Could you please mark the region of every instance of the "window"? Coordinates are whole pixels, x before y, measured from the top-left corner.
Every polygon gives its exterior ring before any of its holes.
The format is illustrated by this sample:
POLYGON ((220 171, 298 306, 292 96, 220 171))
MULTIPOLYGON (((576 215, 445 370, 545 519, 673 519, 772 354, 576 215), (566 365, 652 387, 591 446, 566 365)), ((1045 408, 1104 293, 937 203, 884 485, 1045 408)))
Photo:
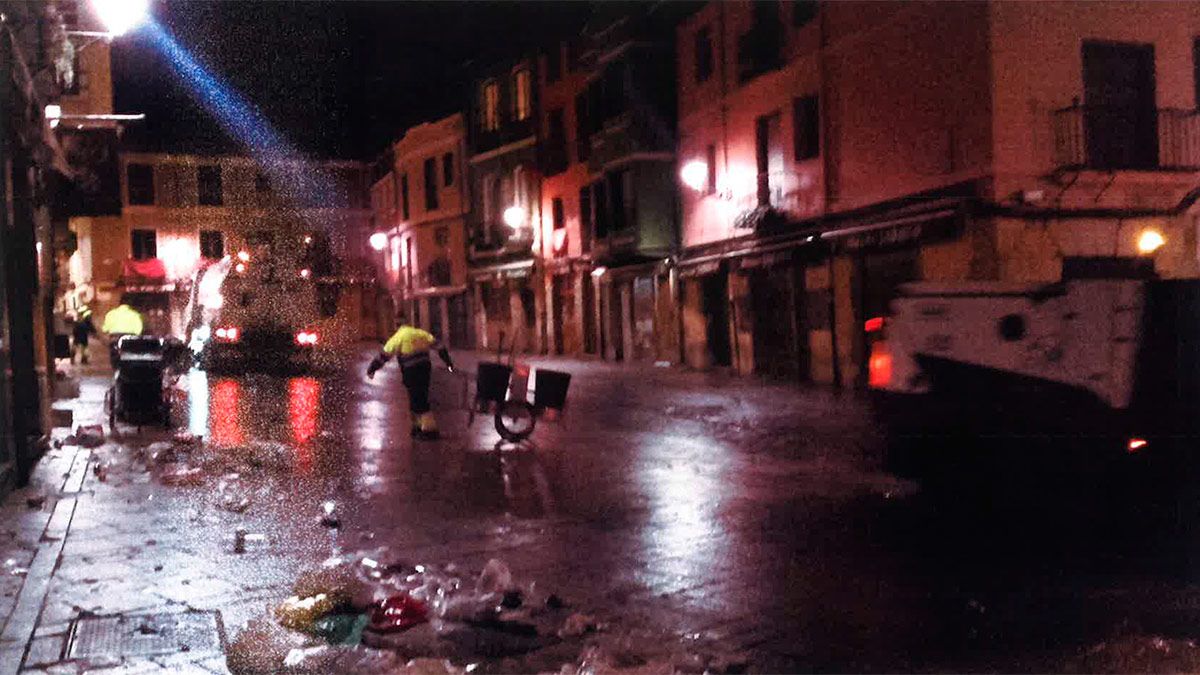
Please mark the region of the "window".
POLYGON ((783 150, 780 141, 780 115, 777 113, 757 118, 756 123, 757 196, 759 205, 765 206, 779 203, 773 189, 777 192, 781 183, 784 166, 783 150))
POLYGON ((716 193, 716 150, 715 145, 709 144, 706 148, 705 158, 707 170, 707 179, 705 187, 705 193, 710 195, 716 193))
POLYGON ((695 36, 694 56, 695 60, 695 82, 704 82, 711 78, 713 68, 714 54, 710 29, 706 26, 699 29, 695 36))
POLYGON ((453 153, 447 152, 442 157, 442 162, 443 182, 446 187, 453 185, 454 179, 454 168, 453 153))
POLYGON ((562 44, 555 44, 546 52, 546 79, 547 83, 553 83, 559 81, 562 75, 562 44))
POLYGON ((610 209, 608 199, 608 192, 606 188, 606 181, 601 180, 593 184, 592 202, 593 206, 593 225, 596 239, 604 239, 608 234, 610 209))
POLYGON ((578 162, 586 162, 590 153, 590 136, 588 98, 586 92, 577 95, 575 99, 576 134, 576 156, 578 162))
POLYGON ((556 108, 547 114, 546 150, 545 163, 545 175, 550 176, 556 175, 566 170, 568 164, 567 147, 564 120, 563 108, 556 108))
POLYGON ((593 221, 591 188, 586 186, 579 191, 580 227, 580 237, 583 252, 589 252, 592 235, 593 221))
POLYGON ((635 219, 634 206, 634 198, 635 192, 633 182, 633 173, 627 169, 613 173, 610 180, 611 228, 615 233, 633 225, 635 219))
POLYGON ((127 167, 127 177, 128 201, 130 205, 153 205, 155 200, 154 183, 154 170, 152 165, 130 163, 127 167))
POLYGON ((808 24, 816 17, 819 10, 819 4, 817 0, 795 0, 791 3, 792 15, 792 23, 793 27, 801 27, 808 24))
POLYGON ((222 193, 221 167, 212 165, 198 167, 198 201, 199 205, 218 206, 223 204, 222 193))
POLYGON ((532 109, 532 84, 530 71, 525 68, 516 72, 514 76, 514 109, 515 119, 519 121, 529 119, 532 109))
POLYGON ((793 100, 793 126, 795 159, 798 161, 815 158, 819 155, 820 146, 819 102, 817 96, 807 96, 793 100))
POLYGON ((498 130, 500 125, 499 118, 499 87, 497 83, 493 81, 489 81, 483 85, 481 96, 481 113, 482 117, 481 122, 484 131, 494 131, 498 130))
POLYGON ((156 230, 138 229, 133 229, 131 232, 131 255, 136 260, 145 260, 157 257, 156 230))
POLYGON ((224 255, 224 246, 223 233, 219 231, 207 230, 200 231, 200 251, 203 258, 214 260, 221 259, 224 255))
POLYGON ((406 220, 410 219, 409 186, 408 177, 406 173, 401 176, 401 208, 402 218, 406 220))
POLYGON ((553 230, 561 230, 565 228, 565 220, 563 200, 559 197, 554 197, 552 202, 553 230))
POLYGON ((431 157, 424 160, 423 166, 425 210, 430 211, 439 209, 437 164, 436 157, 431 157))

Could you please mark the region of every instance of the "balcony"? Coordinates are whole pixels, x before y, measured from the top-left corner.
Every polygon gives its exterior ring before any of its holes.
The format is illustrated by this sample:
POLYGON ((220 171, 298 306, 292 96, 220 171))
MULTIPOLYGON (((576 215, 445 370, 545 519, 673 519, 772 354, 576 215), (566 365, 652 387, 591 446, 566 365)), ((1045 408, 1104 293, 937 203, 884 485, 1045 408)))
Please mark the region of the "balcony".
POLYGON ((1099 170, 1192 171, 1200 168, 1200 113, 1195 110, 1171 109, 1145 109, 1109 106, 1073 106, 1053 112, 1055 165, 1058 169, 1075 170, 1099 170))
POLYGON ((604 123, 603 127, 591 135, 591 148, 588 159, 589 169, 594 172, 602 171, 610 163, 634 154, 674 152, 674 141, 666 131, 664 126, 655 122, 647 111, 636 109, 624 112, 604 123))

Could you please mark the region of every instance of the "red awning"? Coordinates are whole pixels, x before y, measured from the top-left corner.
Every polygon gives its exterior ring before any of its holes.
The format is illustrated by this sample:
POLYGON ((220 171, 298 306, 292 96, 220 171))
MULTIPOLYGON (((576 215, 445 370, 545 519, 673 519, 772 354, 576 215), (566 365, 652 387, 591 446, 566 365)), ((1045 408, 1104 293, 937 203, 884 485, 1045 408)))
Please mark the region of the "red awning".
POLYGON ((141 260, 126 259, 124 263, 123 276, 126 284, 144 285, 149 284, 160 284, 166 281, 167 273, 163 261, 157 258, 141 260))

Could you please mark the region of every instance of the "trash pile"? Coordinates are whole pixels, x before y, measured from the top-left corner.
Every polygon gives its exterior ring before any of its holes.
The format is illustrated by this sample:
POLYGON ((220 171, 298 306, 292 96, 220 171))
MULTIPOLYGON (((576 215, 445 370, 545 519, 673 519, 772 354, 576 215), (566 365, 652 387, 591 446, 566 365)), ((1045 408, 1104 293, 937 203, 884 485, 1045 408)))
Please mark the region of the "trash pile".
POLYGON ((540 590, 536 583, 518 584, 505 564, 493 558, 477 575, 450 565, 439 567, 398 562, 386 548, 331 559, 297 578, 290 596, 244 627, 227 650, 226 666, 233 672, 391 672, 418 675, 444 675, 478 672, 541 672, 572 675, 611 673, 744 672, 747 662, 742 656, 724 657, 694 649, 671 649, 661 636, 636 636, 618 633, 590 616, 573 611, 559 596, 540 590))
POLYGON ((1137 673, 1200 672, 1200 648, 1194 641, 1146 635, 1127 635, 1089 647, 1072 662, 1062 668, 1062 672, 1119 673, 1137 673))

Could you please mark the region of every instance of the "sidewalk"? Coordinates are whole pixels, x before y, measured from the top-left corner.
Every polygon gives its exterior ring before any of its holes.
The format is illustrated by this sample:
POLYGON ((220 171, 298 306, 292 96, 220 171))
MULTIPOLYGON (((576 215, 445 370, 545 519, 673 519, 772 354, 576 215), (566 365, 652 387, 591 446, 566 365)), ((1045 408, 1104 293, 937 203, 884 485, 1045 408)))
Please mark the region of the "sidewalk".
MULTIPOLYGON (((895 481, 872 470, 871 441, 857 402, 820 391, 662 368, 536 357, 528 361, 572 372, 571 406, 561 423, 538 426, 538 452, 501 457, 488 452, 490 419, 465 432, 465 414, 448 409, 457 393, 448 377, 434 391, 447 437, 438 445, 412 445, 400 427, 408 418, 393 405, 398 374, 383 374, 370 386, 349 375, 346 381, 243 379, 209 383, 214 398, 206 403, 212 430, 267 449, 281 428, 302 441, 282 446, 290 465, 278 474, 267 464, 210 471, 189 485, 163 484, 177 467, 154 460, 167 436, 150 431, 88 451, 71 445, 54 451, 39 465, 32 489, 11 495, 0 513, 12 538, 5 555, 1 671, 62 672, 112 668, 112 672, 226 672, 224 652, 245 624, 289 596, 296 577, 333 554, 386 546, 408 561, 480 570, 492 557, 505 560, 515 576, 551 590, 620 632, 664 645, 714 643, 724 653, 754 652, 754 670, 792 670, 826 647, 796 643, 795 635, 813 618, 792 603, 796 555, 822 524, 848 501, 899 489, 895 481), (335 498, 344 525, 331 531, 315 524, 321 502, 335 498), (234 532, 263 533, 267 543, 235 554, 234 532), (242 400, 231 430, 221 408, 230 398, 242 400), (243 511, 229 506, 233 484, 250 502, 243 511), (26 506, 27 496, 50 494, 41 509, 26 506), (310 423, 304 397, 318 388, 310 423)), ((541 655, 487 659, 482 671, 554 670, 578 656, 585 643, 568 641, 541 655)), ((106 378, 87 374, 75 410, 76 425, 99 422, 106 378)), ((831 560, 810 557, 805 565, 832 570, 845 552, 831 560)), ((462 353, 456 360, 470 370, 479 356, 462 353)))

